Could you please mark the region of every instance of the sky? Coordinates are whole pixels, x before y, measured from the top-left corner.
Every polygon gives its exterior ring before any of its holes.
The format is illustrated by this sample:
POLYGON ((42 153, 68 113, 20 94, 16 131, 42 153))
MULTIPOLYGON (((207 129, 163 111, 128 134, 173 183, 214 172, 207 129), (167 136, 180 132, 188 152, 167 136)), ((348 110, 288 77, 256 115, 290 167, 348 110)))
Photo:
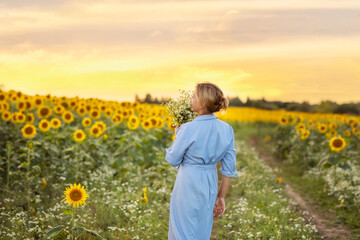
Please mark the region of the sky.
POLYGON ((135 0, 108 0, 104 1, 86 0, 0 0, 0 84, 6 92, 11 89, 32 95, 36 94, 86 98, 94 97, 106 100, 133 101, 137 93, 141 99, 148 93, 155 97, 177 97, 179 89, 193 90, 197 83, 207 81, 217 84, 228 98, 238 96, 242 101, 264 98, 269 101, 305 101, 314 104, 327 100, 343 103, 360 101, 360 1, 310 0, 293 1, 225 0, 218 1, 202 0, 135 0))

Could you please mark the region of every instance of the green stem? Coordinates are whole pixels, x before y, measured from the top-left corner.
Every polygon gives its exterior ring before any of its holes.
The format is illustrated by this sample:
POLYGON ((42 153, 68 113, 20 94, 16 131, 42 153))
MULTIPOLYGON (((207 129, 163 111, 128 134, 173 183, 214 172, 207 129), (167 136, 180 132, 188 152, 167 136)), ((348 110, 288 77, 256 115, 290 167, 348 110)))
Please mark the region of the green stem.
POLYGON ((28 228, 29 230, 30 213, 30 185, 29 181, 30 169, 31 160, 30 153, 30 149, 27 149, 27 165, 26 182, 26 191, 27 197, 26 195, 27 203, 27 212, 28 210, 27 216, 28 228))
POLYGON ((10 158, 11 154, 11 143, 9 142, 7 142, 7 178, 6 189, 9 190, 10 172, 10 164, 11 156, 10 158))
POLYGON ((76 207, 73 207, 72 219, 71 224, 71 229, 73 240, 77 239, 75 238, 74 227, 74 221, 75 217, 76 207))

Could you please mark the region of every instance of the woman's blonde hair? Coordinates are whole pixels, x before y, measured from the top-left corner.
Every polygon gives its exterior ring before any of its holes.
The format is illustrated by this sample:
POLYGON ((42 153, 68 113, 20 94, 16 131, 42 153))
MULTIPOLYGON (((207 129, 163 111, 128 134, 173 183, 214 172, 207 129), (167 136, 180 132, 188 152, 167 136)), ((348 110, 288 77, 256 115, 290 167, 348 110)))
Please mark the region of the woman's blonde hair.
POLYGON ((221 110, 224 111, 227 109, 229 102, 227 98, 226 98, 221 90, 217 85, 208 82, 204 82, 202 83, 197 83, 196 88, 197 95, 200 101, 205 104, 206 107, 208 111, 212 113, 217 112, 221 110))

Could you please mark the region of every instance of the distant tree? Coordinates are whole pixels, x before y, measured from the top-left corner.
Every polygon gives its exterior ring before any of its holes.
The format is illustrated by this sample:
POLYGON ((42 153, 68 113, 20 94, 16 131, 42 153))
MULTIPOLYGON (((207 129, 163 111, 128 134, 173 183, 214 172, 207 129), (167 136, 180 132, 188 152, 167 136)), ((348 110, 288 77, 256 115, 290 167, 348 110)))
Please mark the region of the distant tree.
POLYGON ((229 101, 229 106, 242 106, 243 104, 243 102, 238 98, 240 97, 233 97, 235 98, 228 97, 229 101))
POLYGON ((322 113, 330 113, 334 112, 334 111, 338 106, 338 104, 334 102, 327 100, 323 101, 321 101, 321 103, 319 105, 315 106, 314 107, 315 112, 322 113))
POLYGON ((334 109, 333 113, 342 114, 349 113, 347 114, 359 115, 359 111, 358 107, 354 104, 343 104, 338 106, 334 109))
POLYGON ((148 103, 152 103, 152 98, 150 93, 147 93, 145 97, 144 102, 148 103))

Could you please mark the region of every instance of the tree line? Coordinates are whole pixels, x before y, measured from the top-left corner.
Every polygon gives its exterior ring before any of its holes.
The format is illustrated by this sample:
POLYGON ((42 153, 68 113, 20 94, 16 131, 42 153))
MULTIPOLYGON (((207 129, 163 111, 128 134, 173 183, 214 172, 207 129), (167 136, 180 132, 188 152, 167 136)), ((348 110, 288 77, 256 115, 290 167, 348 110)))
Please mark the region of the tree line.
MULTIPOLYGON (((244 103, 239 97, 229 97, 228 95, 229 106, 246 107, 251 107, 261 109, 271 110, 284 109, 288 111, 304 112, 315 113, 335 113, 339 114, 360 115, 360 102, 355 103, 355 102, 340 104, 333 101, 328 100, 324 100, 317 104, 311 104, 306 101, 301 102, 303 103, 296 102, 268 101, 264 98, 260 99, 250 99, 249 96, 244 103)), ((172 98, 167 97, 163 97, 159 98, 153 97, 148 92, 144 98, 140 99, 138 95, 135 96, 135 101, 142 103, 160 104, 168 101, 172 98)))

